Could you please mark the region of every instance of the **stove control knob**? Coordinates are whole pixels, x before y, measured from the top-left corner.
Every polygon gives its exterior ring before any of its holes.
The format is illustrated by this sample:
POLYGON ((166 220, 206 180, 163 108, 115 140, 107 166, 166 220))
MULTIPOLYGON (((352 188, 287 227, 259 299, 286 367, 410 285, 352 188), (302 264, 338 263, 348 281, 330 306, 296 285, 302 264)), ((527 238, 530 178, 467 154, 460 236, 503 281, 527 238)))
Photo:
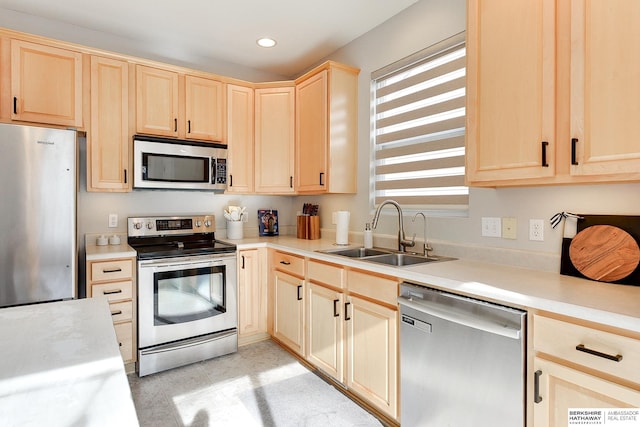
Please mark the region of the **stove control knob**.
POLYGON ((195 222, 195 226, 198 228, 202 226, 202 221, 198 220, 195 222))
POLYGON ((134 228, 138 230, 142 228, 142 223, 136 222, 138 223, 135 223, 133 224, 134 228))
POLYGON ((152 230, 154 226, 153 223, 154 222, 148 222, 146 226, 148 228, 146 229, 152 230))
POLYGON ((205 220, 204 224, 207 228, 211 226, 211 221, 209 220, 205 220))

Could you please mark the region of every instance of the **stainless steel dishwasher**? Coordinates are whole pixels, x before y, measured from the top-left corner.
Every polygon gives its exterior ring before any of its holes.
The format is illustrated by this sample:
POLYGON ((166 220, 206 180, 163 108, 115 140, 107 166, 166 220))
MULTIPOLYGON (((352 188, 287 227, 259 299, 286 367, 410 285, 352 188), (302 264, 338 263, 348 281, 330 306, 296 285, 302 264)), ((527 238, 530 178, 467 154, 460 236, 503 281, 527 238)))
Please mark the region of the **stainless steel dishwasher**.
POLYGON ((525 426, 525 350, 526 312, 409 283, 403 283, 398 301, 400 306, 401 425, 409 427, 502 427, 525 426))

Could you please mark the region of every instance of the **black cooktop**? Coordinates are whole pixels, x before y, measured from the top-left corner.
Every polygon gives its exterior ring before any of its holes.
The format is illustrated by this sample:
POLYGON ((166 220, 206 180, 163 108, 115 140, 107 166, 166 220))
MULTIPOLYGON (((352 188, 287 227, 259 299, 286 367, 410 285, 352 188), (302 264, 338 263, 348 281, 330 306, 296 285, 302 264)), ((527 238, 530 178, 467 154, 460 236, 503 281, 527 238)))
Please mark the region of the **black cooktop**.
POLYGON ((129 238, 129 245, 133 247, 136 251, 139 259, 171 258, 176 257, 217 254, 232 253, 236 251, 236 246, 229 243, 216 240, 197 240, 191 241, 188 239, 169 239, 163 240, 151 238, 129 238))

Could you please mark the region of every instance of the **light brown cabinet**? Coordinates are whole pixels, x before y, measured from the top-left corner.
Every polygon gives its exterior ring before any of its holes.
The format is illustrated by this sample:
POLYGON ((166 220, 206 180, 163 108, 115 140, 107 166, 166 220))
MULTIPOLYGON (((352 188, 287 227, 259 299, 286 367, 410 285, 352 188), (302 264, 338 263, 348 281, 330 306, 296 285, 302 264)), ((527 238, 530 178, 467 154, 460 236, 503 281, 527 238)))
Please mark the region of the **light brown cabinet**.
POLYGON ((87 191, 129 191, 131 172, 129 146, 130 146, 129 111, 129 68, 128 62, 95 56, 91 56, 91 118, 87 142, 88 177, 87 182, 87 191))
POLYGON ((534 372, 533 411, 534 427, 559 427, 568 425, 568 409, 599 408, 640 408, 640 337, 630 332, 619 331, 613 332, 600 325, 589 324, 564 318, 559 319, 535 313, 533 322, 534 372))
POLYGON ((87 298, 99 296, 104 296, 108 299, 117 338, 124 363, 132 363, 136 361, 136 350, 135 301, 135 258, 114 258, 97 261, 87 261, 86 266, 87 277, 86 284, 86 294, 87 298))
POLYGON ((537 2, 498 0, 468 1, 467 56, 467 180, 469 185, 494 186, 577 183, 640 180, 640 148, 634 143, 639 127, 634 119, 640 111, 640 102, 635 94, 639 84, 632 71, 640 64, 640 52, 627 53, 624 47, 640 41, 640 30, 628 20, 640 13, 640 3, 615 0, 607 3, 591 0, 564 2, 549 0, 537 2))
POLYGON ((357 83, 359 70, 329 61, 296 80, 296 192, 301 193, 356 193, 357 149, 357 83))
POLYGON ((294 125, 295 111, 295 93, 293 87, 286 86, 271 88, 259 88, 255 90, 255 192, 273 194, 291 194, 295 193, 294 182, 294 175, 295 159, 294 155, 295 139, 294 125))
POLYGON ((242 345, 266 338, 267 334, 267 292, 266 281, 262 278, 266 276, 266 248, 242 250, 238 252, 238 300, 239 304, 238 315, 238 325, 239 343, 242 345))
POLYGON ((82 53, 76 51, 38 44, 22 40, 12 39, 10 44, 11 48, 11 119, 15 120, 80 128, 83 127, 83 96, 82 53))
POLYGON ((141 65, 136 65, 136 131, 139 133, 207 141, 224 142, 224 101, 225 97, 223 82, 189 75, 183 75, 173 71, 141 65))
POLYGON ((396 301, 398 286, 397 279, 313 260, 308 260, 307 267, 308 289, 306 307, 307 322, 306 329, 307 360, 321 370, 343 384, 351 391, 371 404, 383 413, 396 420, 398 416, 398 338, 397 334, 398 316, 396 301))
POLYGON ((270 325, 271 335, 295 352, 304 357, 304 333, 305 329, 304 310, 305 283, 304 276, 304 258, 278 251, 272 251, 270 263, 270 285, 271 293, 270 297, 272 314, 270 325))
POLYGON ((228 154, 227 160, 228 178, 227 193, 241 193, 245 194, 254 192, 254 92, 253 88, 243 86, 227 84, 227 132, 228 154))

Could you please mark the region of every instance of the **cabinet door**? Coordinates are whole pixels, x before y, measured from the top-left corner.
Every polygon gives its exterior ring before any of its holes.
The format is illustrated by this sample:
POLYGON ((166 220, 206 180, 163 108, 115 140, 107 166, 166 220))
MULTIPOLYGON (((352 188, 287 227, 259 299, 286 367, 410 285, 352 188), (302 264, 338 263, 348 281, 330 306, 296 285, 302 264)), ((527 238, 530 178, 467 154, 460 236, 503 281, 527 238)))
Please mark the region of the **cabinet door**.
POLYGON ((83 127, 82 106, 82 53, 41 45, 19 40, 11 40, 11 73, 12 119, 32 122, 79 127, 83 127))
POLYGON ((296 190, 300 192, 326 192, 328 142, 328 116, 327 70, 325 70, 296 85, 296 190))
POLYGON ((130 169, 129 164, 129 144, 128 97, 128 66, 126 62, 95 56, 91 57, 91 119, 89 136, 87 142, 88 173, 87 186, 89 191, 126 191, 130 189, 127 173, 130 169))
POLYGON ((526 0, 481 0, 468 2, 467 61, 467 122, 466 173, 469 184, 491 181, 503 181, 513 179, 550 177, 554 175, 555 121, 555 0, 530 1, 526 0))
POLYGON ((564 427, 568 425, 568 409, 573 408, 640 408, 640 392, 577 370, 544 359, 536 358, 534 362, 534 369, 539 372, 539 395, 541 399, 538 403, 534 403, 534 427, 564 427))
POLYGON ((266 333, 266 287, 263 282, 262 278, 263 264, 260 254, 260 249, 242 250, 238 255, 240 259, 238 263, 238 290, 239 312, 239 324, 238 328, 240 338, 256 334, 266 333))
POLYGON ((397 332, 397 311, 350 295, 345 312, 345 319, 347 327, 347 387, 365 398, 370 402, 393 418, 397 418, 397 353, 398 349, 397 332))
POLYGON ((185 91, 186 137, 190 139, 196 139, 220 142, 224 141, 224 86, 222 82, 188 75, 185 78, 185 91))
POLYGON ((636 24, 640 18, 640 2, 619 0, 602 1, 585 0, 572 2, 572 8, 571 97, 571 137, 576 139, 571 170, 572 175, 593 175, 631 173, 639 174, 640 168, 640 145, 637 140, 640 133, 640 80, 637 75, 640 64, 640 50, 629 47, 640 44, 640 27, 636 24))
POLYGON ((144 66, 136 65, 136 126, 137 132, 155 135, 174 137, 178 136, 178 73, 144 66))
POLYGON ((274 295, 273 296, 274 305, 273 324, 273 332, 275 337, 294 351, 304 356, 303 346, 304 326, 303 309, 304 281, 284 273, 278 271, 274 271, 273 284, 274 295))
POLYGON ((293 174, 294 168, 294 143, 295 139, 294 126, 294 88, 290 87, 278 88, 255 89, 256 114, 255 119, 255 189, 256 193, 289 194, 294 192, 293 174))
POLYGON ((229 180, 227 188, 227 193, 251 193, 254 189, 254 92, 252 88, 228 84, 227 89, 227 116, 228 168, 229 180))
POLYGON ((308 303, 307 307, 308 323, 307 357, 310 362, 340 382, 344 383, 343 370, 343 360, 344 356, 343 341, 343 318, 342 314, 343 300, 343 293, 310 283, 308 287, 308 303))

